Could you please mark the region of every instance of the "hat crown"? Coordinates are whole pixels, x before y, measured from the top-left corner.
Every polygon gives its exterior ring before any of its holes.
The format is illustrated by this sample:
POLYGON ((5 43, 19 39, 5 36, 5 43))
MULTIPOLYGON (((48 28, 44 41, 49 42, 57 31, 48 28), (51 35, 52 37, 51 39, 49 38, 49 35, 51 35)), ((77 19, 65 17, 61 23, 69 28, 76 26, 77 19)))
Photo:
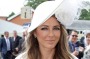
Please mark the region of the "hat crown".
POLYGON ((49 19, 52 15, 54 15, 54 13, 58 21, 61 22, 63 25, 65 25, 65 26, 70 26, 72 24, 74 19, 74 20, 77 14, 77 11, 78 11, 78 6, 77 6, 77 3, 76 0, 73 0, 73 1, 72 0, 56 0, 56 1, 46 1, 46 2, 41 3, 36 9, 34 12, 34 15, 33 15, 32 21, 31 21, 31 26, 29 27, 28 32, 30 32, 42 24, 41 24, 44 23, 46 20, 49 19), (75 2, 73 3, 73 2, 75 2), (71 1, 72 1, 72 2, 71 1))
POLYGON ((36 28, 43 23, 54 14, 58 7, 61 3, 63 0, 60 0, 58 4, 57 1, 47 1, 42 3, 38 6, 34 12, 33 19, 32 17, 31 25, 28 30, 28 32, 30 32, 36 28))

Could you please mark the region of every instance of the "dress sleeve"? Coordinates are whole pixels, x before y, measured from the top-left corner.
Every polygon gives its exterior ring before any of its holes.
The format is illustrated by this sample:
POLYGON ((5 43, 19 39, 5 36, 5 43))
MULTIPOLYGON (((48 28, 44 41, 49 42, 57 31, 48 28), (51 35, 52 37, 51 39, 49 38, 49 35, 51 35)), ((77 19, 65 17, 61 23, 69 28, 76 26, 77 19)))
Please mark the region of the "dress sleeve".
POLYGON ((72 57, 75 59, 79 59, 74 55, 72 53, 72 57))
POLYGON ((25 53, 22 53, 18 55, 15 59, 27 59, 25 55, 25 53))

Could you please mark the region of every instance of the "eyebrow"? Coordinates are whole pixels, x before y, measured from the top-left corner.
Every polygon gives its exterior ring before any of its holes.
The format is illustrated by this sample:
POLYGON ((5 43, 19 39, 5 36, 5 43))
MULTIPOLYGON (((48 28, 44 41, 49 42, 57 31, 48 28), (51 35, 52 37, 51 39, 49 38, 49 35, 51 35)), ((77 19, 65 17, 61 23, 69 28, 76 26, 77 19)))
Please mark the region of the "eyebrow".
MULTIPOLYGON (((46 27, 50 27, 47 25, 42 25, 39 27, 44 27, 42 26, 46 27)), ((52 26, 55 27, 60 27, 60 25, 54 25, 56 26, 52 26)))

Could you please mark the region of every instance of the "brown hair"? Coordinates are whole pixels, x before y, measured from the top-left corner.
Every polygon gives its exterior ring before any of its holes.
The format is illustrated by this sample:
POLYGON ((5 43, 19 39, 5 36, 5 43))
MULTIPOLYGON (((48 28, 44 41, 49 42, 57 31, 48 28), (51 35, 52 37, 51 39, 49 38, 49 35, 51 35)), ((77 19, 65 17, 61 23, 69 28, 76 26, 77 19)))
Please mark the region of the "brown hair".
POLYGON ((69 34, 70 36, 72 32, 74 32, 78 34, 78 31, 77 31, 73 29, 72 29, 69 34))
MULTIPOLYGON (((68 41, 67 36, 67 32, 64 26, 62 24, 60 28, 62 29, 60 29, 61 33, 61 38, 60 38, 58 43, 57 44, 55 48, 55 53, 53 59, 72 59, 70 58, 74 59, 73 58, 69 52, 68 46, 68 42, 67 39, 68 41)), ((36 30, 32 31, 33 32, 29 33, 29 35, 26 41, 26 47, 25 45, 26 49, 26 53, 25 53, 23 57, 25 56, 26 57, 28 58, 26 59, 41 59, 42 56, 41 55, 38 42, 37 40, 38 39, 34 37, 34 31, 36 30)))
POLYGON ((87 33, 86 35, 86 39, 89 35, 90 37, 90 33, 87 33))

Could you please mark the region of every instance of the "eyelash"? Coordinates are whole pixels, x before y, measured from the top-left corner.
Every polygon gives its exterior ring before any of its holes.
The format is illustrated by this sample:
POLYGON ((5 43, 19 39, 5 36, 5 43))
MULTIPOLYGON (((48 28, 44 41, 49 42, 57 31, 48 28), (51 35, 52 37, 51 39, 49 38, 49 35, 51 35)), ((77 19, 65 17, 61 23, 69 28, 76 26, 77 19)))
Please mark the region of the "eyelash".
MULTIPOLYGON (((48 28, 41 28, 41 30, 48 30, 48 28)), ((60 28, 53 28, 53 30, 60 30, 60 28)))
POLYGON ((56 30, 60 30, 60 28, 53 28, 56 30))
POLYGON ((47 28, 41 28, 41 30, 47 30, 47 28))

